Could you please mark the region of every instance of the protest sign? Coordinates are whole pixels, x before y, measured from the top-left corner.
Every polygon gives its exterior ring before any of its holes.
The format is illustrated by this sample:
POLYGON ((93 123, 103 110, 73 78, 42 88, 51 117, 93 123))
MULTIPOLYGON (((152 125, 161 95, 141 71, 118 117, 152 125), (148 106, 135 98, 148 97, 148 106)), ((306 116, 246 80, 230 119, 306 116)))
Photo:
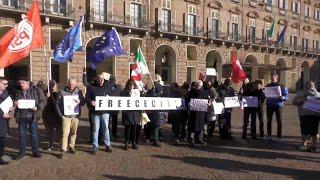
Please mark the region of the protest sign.
POLYGON ((19 99, 18 102, 18 108, 21 109, 30 109, 35 107, 35 100, 31 100, 19 99))
POLYGON ((104 96, 97 96, 96 99, 96 105, 95 110, 99 111, 104 110, 180 110, 185 109, 185 104, 184 99, 180 98, 172 98, 150 97, 124 97, 104 96))
POLYGON ((191 99, 190 102, 189 106, 190 110, 195 111, 202 111, 207 112, 208 108, 208 100, 206 99, 191 99))
POLYGON ((280 96, 282 96, 281 89, 281 87, 279 86, 272 86, 270 87, 265 87, 264 92, 265 96, 268 98, 276 98, 280 96))
POLYGON ((9 113, 11 107, 13 107, 13 102, 11 97, 10 96, 6 98, 0 105, 0 107, 4 114, 5 113, 9 113))
POLYGON ((258 98, 255 96, 243 96, 242 99, 242 107, 258 107, 258 98))
POLYGON ((240 105, 239 98, 236 96, 232 97, 225 97, 224 102, 224 104, 225 108, 229 108, 240 107, 240 105))
POLYGON ((224 110, 224 106, 222 102, 214 102, 213 101, 212 106, 213 104, 214 114, 218 115, 216 114, 222 114, 224 110))
POLYGON ((64 115, 78 115, 80 111, 79 101, 79 96, 77 95, 70 95, 68 96, 63 96, 64 111, 64 115))
POLYGON ((320 100, 319 100, 312 98, 308 98, 306 102, 303 104, 303 108, 308 110, 320 113, 320 100))
POLYGON ((209 76, 216 76, 216 69, 214 68, 207 68, 206 71, 206 75, 209 76))

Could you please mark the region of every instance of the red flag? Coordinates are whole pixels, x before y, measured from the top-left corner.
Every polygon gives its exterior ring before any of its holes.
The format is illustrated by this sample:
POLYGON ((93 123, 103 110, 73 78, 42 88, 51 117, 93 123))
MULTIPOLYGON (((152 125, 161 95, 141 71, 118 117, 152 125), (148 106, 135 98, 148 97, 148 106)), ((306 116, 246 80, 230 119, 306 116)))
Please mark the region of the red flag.
POLYGON ((41 23, 39 6, 37 0, 35 0, 32 5, 25 18, 21 21, 13 28, 6 33, 0 40, 0 68, 4 68, 28 56, 29 56, 31 50, 35 48, 43 47, 45 43, 44 41, 42 27, 41 23))
POLYGON ((238 83, 246 79, 247 78, 246 74, 242 68, 240 63, 238 59, 237 60, 237 55, 236 51, 233 50, 231 55, 232 63, 232 74, 231 78, 233 82, 238 83))

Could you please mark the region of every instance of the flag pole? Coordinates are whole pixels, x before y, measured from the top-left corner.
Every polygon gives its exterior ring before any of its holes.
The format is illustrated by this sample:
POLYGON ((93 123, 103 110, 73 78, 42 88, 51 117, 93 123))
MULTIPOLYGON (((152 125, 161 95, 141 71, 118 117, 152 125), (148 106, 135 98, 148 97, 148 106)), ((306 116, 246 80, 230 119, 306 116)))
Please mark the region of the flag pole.
MULTIPOLYGON (((50 94, 49 87, 49 82, 51 78, 50 79, 51 71, 51 60, 48 61, 48 65, 47 80, 47 85, 48 91, 50 94)), ((44 51, 44 55, 45 61, 47 57, 47 53, 46 48, 47 47, 43 46, 44 51)))

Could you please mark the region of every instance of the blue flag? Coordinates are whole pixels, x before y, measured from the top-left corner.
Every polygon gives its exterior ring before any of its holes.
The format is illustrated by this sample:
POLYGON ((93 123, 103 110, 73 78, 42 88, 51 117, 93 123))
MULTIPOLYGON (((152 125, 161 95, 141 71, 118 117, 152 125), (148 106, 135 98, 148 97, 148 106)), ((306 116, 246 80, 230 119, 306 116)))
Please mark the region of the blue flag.
POLYGON ((277 45, 279 43, 283 43, 285 39, 285 35, 287 27, 287 24, 281 32, 277 40, 277 45))
POLYGON ((82 40, 81 35, 83 23, 84 18, 81 16, 79 21, 76 24, 76 25, 72 27, 68 33, 64 36, 63 40, 59 43, 54 51, 54 61, 61 63, 64 63, 69 61, 72 62, 73 54, 74 56, 75 51, 78 51, 82 49, 82 40))
POLYGON ((106 59, 110 57, 118 56, 123 54, 127 54, 122 49, 121 41, 117 32, 115 28, 113 28, 109 31, 106 31, 97 41, 93 47, 87 58, 91 63, 92 69, 96 69, 97 64, 101 63, 102 62, 106 59))

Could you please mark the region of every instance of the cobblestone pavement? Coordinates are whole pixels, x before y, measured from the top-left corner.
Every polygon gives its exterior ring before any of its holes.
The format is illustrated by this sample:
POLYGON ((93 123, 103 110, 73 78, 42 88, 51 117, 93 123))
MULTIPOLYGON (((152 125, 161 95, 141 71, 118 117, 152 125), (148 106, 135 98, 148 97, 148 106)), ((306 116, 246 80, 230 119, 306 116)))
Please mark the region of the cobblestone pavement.
MULTIPOLYGON (((88 145, 88 136, 89 132, 87 119, 83 118, 80 123, 77 144, 78 153, 75 155, 68 154, 66 158, 62 160, 57 158, 58 152, 41 150, 43 156, 40 160, 32 158, 28 156, 22 160, 18 161, 12 161, 8 166, 0 166, 0 179, 117 179, 226 179, 303 179, 307 180, 312 179, 320 179, 320 153, 297 152, 295 147, 299 145, 300 139, 300 131, 296 108, 290 105, 285 107, 283 124, 284 134, 283 142, 261 140, 241 139, 242 113, 240 110, 234 110, 232 119, 234 140, 221 140, 216 133, 214 137, 210 138, 206 147, 196 146, 195 148, 191 148, 185 143, 179 147, 174 145, 170 140, 170 126, 163 127, 164 134, 165 138, 161 148, 157 148, 146 144, 143 141, 138 150, 129 149, 128 151, 124 151, 121 137, 113 145, 113 151, 111 154, 103 151, 103 146, 97 156, 90 155, 90 145, 88 145)), ((17 152, 17 131, 15 122, 11 122, 12 125, 11 132, 12 137, 8 139, 9 143, 7 150, 11 156, 15 156, 17 152)), ((274 133, 276 128, 276 123, 274 120, 273 127, 274 133)), ((124 127, 119 126, 121 134, 124 127)), ((43 124, 41 127, 41 134, 43 134, 43 124)))

